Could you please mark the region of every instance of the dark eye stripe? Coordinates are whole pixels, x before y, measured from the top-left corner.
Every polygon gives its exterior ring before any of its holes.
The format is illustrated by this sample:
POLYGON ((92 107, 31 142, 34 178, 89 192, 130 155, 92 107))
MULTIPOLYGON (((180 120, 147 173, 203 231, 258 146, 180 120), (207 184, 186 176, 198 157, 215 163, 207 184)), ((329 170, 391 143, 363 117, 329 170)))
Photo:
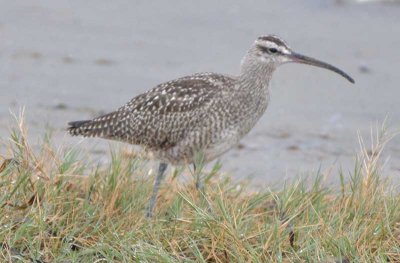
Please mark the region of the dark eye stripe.
POLYGON ((269 52, 268 48, 267 48, 263 46, 258 46, 258 47, 261 51, 265 53, 269 53, 269 52))
POLYGON ((260 50, 261 51, 265 53, 276 53, 279 51, 275 48, 269 48, 262 46, 258 46, 258 47, 260 50))

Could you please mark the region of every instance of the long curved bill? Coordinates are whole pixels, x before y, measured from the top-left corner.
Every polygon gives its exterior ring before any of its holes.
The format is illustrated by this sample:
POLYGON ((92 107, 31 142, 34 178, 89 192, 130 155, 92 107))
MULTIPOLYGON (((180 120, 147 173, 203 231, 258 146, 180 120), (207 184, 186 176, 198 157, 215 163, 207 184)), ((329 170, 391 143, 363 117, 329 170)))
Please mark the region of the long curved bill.
POLYGON ((338 68, 335 67, 329 64, 310 57, 305 56, 294 52, 292 52, 289 56, 292 61, 295 62, 299 63, 306 64, 327 69, 332 71, 338 74, 347 79, 350 83, 355 83, 354 79, 351 77, 346 73, 338 68))

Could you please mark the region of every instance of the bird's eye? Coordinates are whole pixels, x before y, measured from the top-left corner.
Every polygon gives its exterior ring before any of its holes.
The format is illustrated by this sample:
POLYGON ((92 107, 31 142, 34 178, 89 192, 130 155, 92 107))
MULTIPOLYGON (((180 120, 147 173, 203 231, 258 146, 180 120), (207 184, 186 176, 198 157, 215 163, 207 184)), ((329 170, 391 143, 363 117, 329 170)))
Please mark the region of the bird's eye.
POLYGON ((275 48, 269 48, 269 52, 272 53, 276 53, 279 51, 275 48))

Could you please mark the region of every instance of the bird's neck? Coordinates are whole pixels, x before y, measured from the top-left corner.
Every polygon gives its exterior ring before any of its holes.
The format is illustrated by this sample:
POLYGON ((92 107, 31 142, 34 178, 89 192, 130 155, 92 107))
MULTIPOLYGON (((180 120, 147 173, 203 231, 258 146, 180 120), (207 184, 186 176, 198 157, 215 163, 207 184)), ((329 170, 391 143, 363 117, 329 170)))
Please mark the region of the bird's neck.
POLYGON ((275 69, 274 63, 261 63, 255 60, 253 56, 249 56, 249 54, 245 56, 242 62, 240 74, 238 77, 238 82, 237 88, 251 96, 252 95, 265 98, 269 96, 269 92, 268 88, 270 80, 275 69))

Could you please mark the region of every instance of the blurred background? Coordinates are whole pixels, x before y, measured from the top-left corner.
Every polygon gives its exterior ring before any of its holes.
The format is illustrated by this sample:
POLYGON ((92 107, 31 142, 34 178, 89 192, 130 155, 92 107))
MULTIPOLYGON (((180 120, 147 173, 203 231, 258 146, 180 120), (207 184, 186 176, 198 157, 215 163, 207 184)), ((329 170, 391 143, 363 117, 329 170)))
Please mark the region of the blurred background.
MULTIPOLYGON (((211 71, 230 74, 238 74, 241 58, 257 36, 272 33, 280 36, 296 51, 331 63, 349 73, 356 81, 355 86, 329 71, 302 65, 285 65, 277 70, 271 82, 272 96, 270 106, 258 124, 239 146, 221 157, 224 172, 232 173, 235 178, 253 177, 256 183, 276 183, 288 178, 332 170, 331 182, 338 182, 337 168, 342 166, 344 171, 354 169, 355 154, 359 151, 358 132, 369 142, 370 130, 380 126, 387 116, 388 127, 394 131, 400 129, 400 1, 337 1, 331 0, 281 1, 131 1, 125 0, 103 1, 94 0, 78 1, 25 0, 21 1, 2 1, 0 11, 0 139, 7 144, 11 126, 15 124, 9 111, 18 113, 24 105, 30 139, 34 142, 44 137, 44 130, 51 130, 56 144, 91 151, 90 157, 95 161, 108 162, 110 142, 99 139, 71 138, 65 131, 68 121, 91 118, 119 107, 135 96, 162 82, 197 72, 211 71)), ((400 174, 400 139, 396 138, 387 145, 384 156, 390 160, 385 167, 389 175, 397 178, 400 174)))

